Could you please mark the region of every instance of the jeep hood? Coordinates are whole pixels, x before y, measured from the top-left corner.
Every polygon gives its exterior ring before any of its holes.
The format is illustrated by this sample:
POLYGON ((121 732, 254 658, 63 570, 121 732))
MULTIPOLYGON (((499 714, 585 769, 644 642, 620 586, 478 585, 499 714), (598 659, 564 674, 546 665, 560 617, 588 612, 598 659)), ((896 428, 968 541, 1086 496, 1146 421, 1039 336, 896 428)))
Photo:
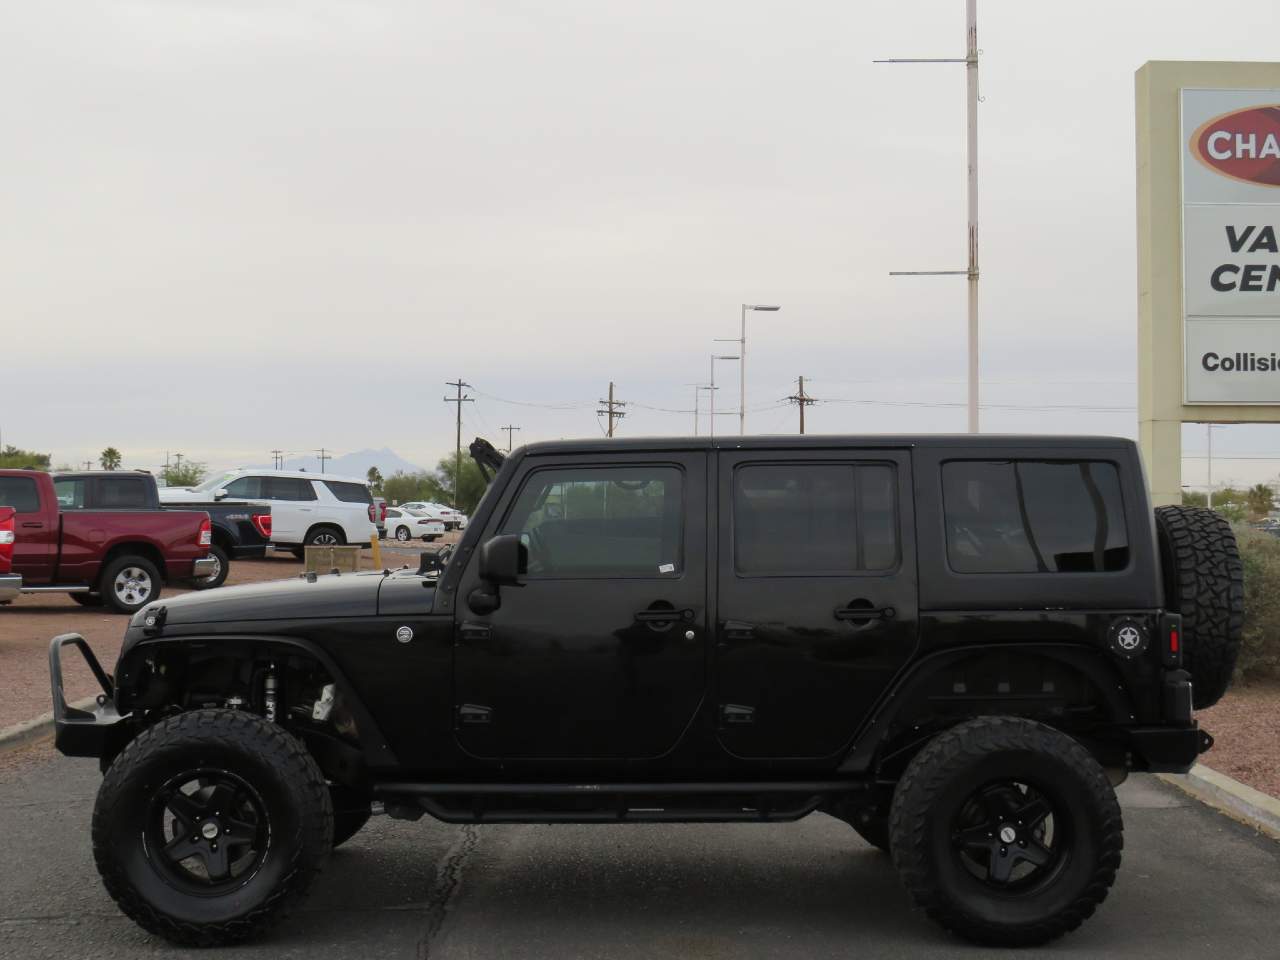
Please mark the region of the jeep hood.
MULTIPOLYGON (((325 620, 375 616, 379 611, 379 596, 383 584, 399 578, 385 576, 380 570, 359 573, 319 575, 313 580, 302 578, 218 588, 159 600, 135 614, 131 622, 131 627, 142 627, 148 612, 164 607, 165 611, 165 627, 190 624, 256 621, 305 620, 325 620)), ((431 610, 434 591, 424 588, 420 577, 414 599, 423 613, 431 610)))

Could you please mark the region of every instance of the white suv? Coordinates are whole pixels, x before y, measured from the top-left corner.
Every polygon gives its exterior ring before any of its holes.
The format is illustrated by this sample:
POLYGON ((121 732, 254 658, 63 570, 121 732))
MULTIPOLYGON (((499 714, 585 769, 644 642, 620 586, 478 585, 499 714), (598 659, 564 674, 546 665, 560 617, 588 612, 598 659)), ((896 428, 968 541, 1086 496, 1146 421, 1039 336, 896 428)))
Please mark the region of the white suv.
POLYGON ((368 544, 376 534, 375 509, 369 488, 364 480, 327 474, 315 474, 302 471, 236 470, 222 474, 213 482, 208 481, 195 488, 162 488, 159 492, 161 503, 191 503, 224 499, 266 501, 272 505, 272 526, 271 541, 274 546, 290 548, 299 556, 306 545, 368 544))

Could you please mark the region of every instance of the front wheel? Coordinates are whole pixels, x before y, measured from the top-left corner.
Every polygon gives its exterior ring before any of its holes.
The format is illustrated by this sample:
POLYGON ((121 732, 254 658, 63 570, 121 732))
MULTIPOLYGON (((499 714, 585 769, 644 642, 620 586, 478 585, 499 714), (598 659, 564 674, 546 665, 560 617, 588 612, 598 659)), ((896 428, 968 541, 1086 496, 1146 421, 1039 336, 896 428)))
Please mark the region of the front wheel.
POLYGON ((896 789, 890 817, 891 851, 896 868, 915 902, 944 927, 977 942, 1006 947, 1042 944, 1078 927, 1105 898, 1115 878, 1123 845, 1121 812, 1112 787, 1102 767, 1076 740, 1050 727, 1022 718, 983 717, 960 724, 936 737, 913 758, 896 789))
POLYGON ((105 774, 94 809, 92 831, 95 861, 106 887, 123 912, 148 931, 185 946, 213 946, 240 942, 257 936, 303 898, 329 853, 334 815, 325 779, 301 743, 277 726, 244 711, 211 709, 182 713, 146 729, 122 751, 105 774))

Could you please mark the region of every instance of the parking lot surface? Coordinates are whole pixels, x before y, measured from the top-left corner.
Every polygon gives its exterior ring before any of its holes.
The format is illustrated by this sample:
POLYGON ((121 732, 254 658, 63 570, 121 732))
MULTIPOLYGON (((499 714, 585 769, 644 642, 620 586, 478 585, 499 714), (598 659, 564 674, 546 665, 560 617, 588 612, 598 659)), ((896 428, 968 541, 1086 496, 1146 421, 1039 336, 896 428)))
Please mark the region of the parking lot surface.
POLYGON ((147 934, 119 913, 97 879, 88 839, 93 798, 100 780, 95 762, 58 757, 46 742, 0 759, 0 957, 114 957, 357 958, 736 958, 908 958, 1053 956, 1059 958, 1275 958, 1280 952, 1280 846, 1148 777, 1134 777, 1120 789, 1126 816, 1126 850, 1116 887, 1097 915, 1075 934, 1042 951, 985 950, 955 940, 912 909, 887 858, 865 845, 848 826, 821 815, 782 825, 446 826, 427 819, 412 824, 379 817, 333 856, 309 902, 263 941, 232 951, 183 951, 147 934))

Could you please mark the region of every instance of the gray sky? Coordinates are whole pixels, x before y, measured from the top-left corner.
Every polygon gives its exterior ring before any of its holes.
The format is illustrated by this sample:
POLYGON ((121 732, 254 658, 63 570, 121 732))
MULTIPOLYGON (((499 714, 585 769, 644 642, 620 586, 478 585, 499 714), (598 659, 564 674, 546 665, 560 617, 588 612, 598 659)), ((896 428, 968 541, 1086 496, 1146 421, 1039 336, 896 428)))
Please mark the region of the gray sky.
MULTIPOLYGON (((443 381, 461 376, 478 388, 463 429, 498 440, 500 424, 520 424, 519 440, 599 434, 594 404, 612 378, 627 407, 626 435, 689 433, 690 407, 715 337, 736 337, 740 301, 780 302, 784 312, 749 319, 748 430, 794 430, 795 408, 773 406, 803 373, 813 396, 861 403, 822 403, 807 412, 814 432, 963 430, 964 282, 959 278, 890 279, 888 270, 964 267, 964 79, 961 65, 873 66, 875 56, 963 56, 962 0, 778 3, 561 0, 526 3, 147 2, 3 3, 0 10, 0 153, 4 158, 0 301, 7 340, 2 439, 76 461, 114 443, 132 466, 153 466, 169 448, 220 466, 269 461, 269 449, 390 447, 413 461, 433 463, 454 441, 443 381)), ((994 405, 1099 406, 1103 411, 986 409, 985 430, 1136 433, 1133 71, 1148 59, 1271 59, 1280 30, 1280 7, 1270 2, 1081 2, 1073 4, 980 1, 983 401, 994 405)), ((1280 434, 1271 426, 1226 428, 1215 435, 1215 452, 1280 455, 1280 434)), ((1280 461, 1246 460, 1216 468, 1216 479, 1274 477, 1280 461)), ((736 366, 719 365, 720 408, 736 403, 736 366)), ((1187 454, 1203 454, 1203 428, 1187 428, 1187 454)), ((1204 460, 1190 460, 1183 481, 1199 480, 1204 460)))

